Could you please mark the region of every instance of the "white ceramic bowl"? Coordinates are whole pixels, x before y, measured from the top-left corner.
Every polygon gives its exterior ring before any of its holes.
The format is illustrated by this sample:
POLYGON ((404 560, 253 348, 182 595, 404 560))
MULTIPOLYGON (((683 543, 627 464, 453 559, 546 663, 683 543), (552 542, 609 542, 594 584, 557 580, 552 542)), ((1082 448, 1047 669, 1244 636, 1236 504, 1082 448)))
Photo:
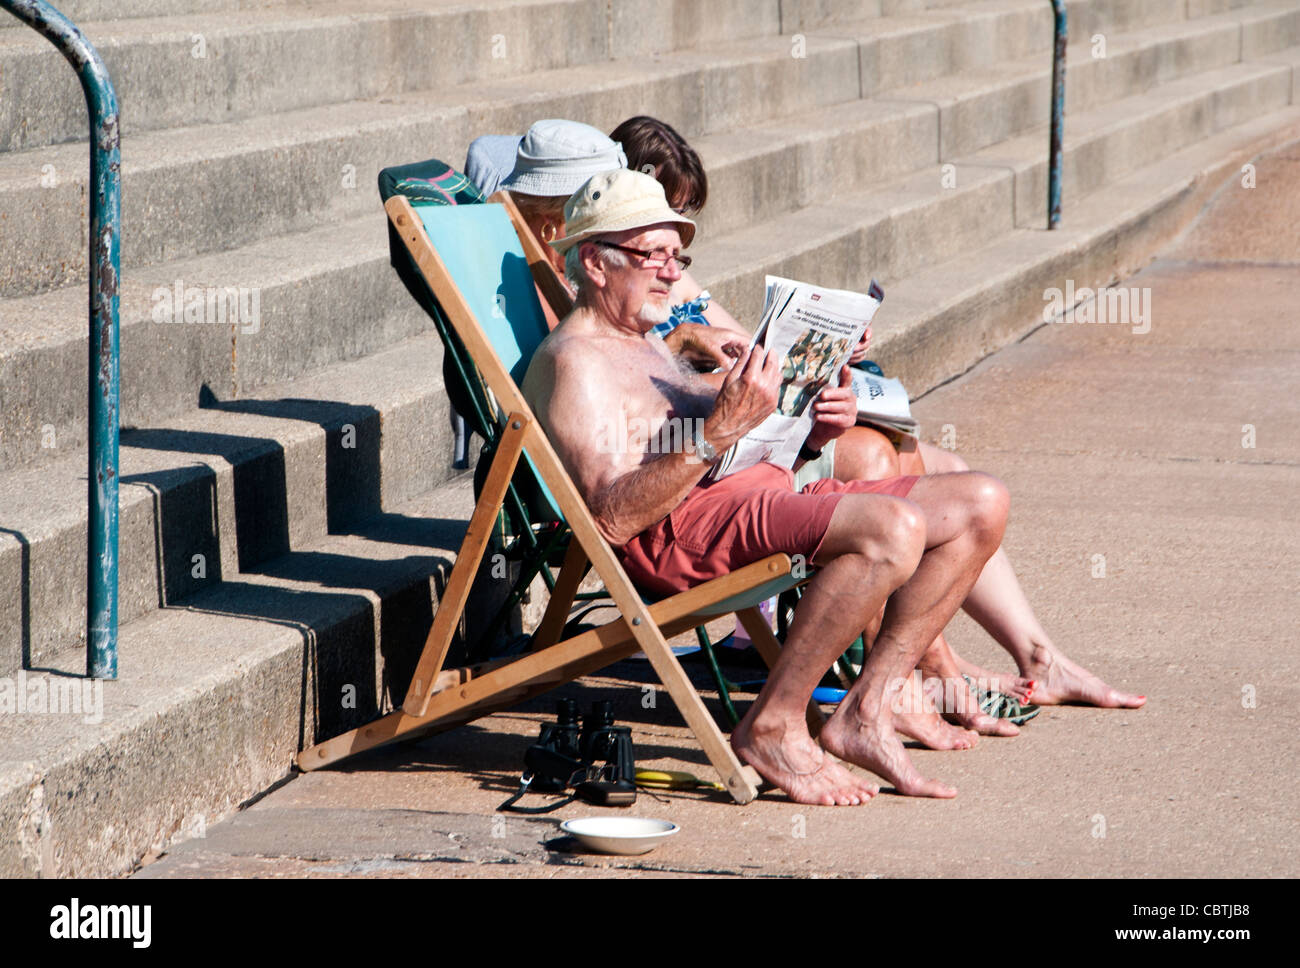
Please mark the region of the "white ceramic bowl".
POLYGON ((562 831, 574 837, 591 850, 610 854, 631 855, 642 854, 652 850, 668 837, 677 833, 680 829, 676 824, 666 821, 632 817, 602 816, 569 820, 559 825, 562 831))

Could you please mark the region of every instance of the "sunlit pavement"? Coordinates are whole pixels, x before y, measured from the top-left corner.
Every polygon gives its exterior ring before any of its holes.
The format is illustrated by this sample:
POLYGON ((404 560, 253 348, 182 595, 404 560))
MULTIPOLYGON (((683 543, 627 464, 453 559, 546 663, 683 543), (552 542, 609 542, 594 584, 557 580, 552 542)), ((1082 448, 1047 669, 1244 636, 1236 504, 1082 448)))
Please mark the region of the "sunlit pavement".
MULTIPOLYGON (((577 853, 556 828, 561 819, 613 811, 572 804, 540 818, 497 814, 493 809, 516 788, 524 751, 559 696, 613 699, 619 721, 632 725, 639 765, 712 773, 665 695, 642 687, 655 682, 646 662, 629 661, 510 713, 291 780, 231 819, 145 865, 137 877, 222 877, 925 876, 1297 876, 1297 706, 1296 593, 1300 583, 1300 270, 1300 145, 1258 161, 1254 186, 1226 185, 1193 231, 1144 271, 1115 285, 1137 291, 1150 316, 1117 322, 1047 325, 914 404, 928 440, 954 445, 972 466, 1003 478, 1012 490, 1012 514, 1004 545, 1041 620, 1060 648, 1117 686, 1150 696, 1141 711, 1047 708, 1013 740, 984 739, 972 752, 912 752, 921 769, 958 787, 956 801, 916 801, 885 793, 863 807, 816 808, 794 805, 772 790, 744 808, 717 793, 642 794, 628 814, 671 819, 682 832, 654 852, 631 859, 577 853)), ((955 648, 996 669, 1012 668, 1004 652, 961 614, 949 628, 955 648)), ((687 666, 703 690, 708 681, 702 663, 687 666)))

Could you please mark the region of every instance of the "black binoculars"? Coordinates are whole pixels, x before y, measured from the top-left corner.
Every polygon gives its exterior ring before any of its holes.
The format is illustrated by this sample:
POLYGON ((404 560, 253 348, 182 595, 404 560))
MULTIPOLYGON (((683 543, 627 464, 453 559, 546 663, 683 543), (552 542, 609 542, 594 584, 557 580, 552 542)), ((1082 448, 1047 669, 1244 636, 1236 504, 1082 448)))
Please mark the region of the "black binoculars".
POLYGON ((580 723, 576 700, 564 699, 557 703, 557 722, 543 724, 538 741, 529 747, 525 755, 526 776, 531 773, 530 789, 540 792, 560 792, 574 785, 576 797, 587 802, 604 805, 626 805, 635 801, 635 766, 630 727, 614 725, 613 703, 607 700, 594 702, 589 715, 580 723))

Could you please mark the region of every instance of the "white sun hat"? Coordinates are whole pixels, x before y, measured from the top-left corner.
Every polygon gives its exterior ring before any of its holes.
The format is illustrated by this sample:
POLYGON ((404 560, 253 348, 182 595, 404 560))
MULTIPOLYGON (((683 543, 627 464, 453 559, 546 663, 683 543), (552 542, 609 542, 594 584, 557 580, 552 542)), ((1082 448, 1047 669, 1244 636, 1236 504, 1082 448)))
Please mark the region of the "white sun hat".
POLYGON ((502 188, 524 194, 549 197, 570 196, 593 175, 626 167, 626 157, 620 145, 595 128, 579 122, 557 119, 547 119, 534 123, 518 145, 514 170, 501 183, 502 188))
POLYGON ((695 222, 669 208, 662 185, 654 178, 646 174, 626 169, 618 169, 591 177, 565 204, 566 236, 549 243, 560 253, 593 236, 620 232, 662 223, 675 223, 679 230, 683 248, 689 246, 695 233, 695 222))

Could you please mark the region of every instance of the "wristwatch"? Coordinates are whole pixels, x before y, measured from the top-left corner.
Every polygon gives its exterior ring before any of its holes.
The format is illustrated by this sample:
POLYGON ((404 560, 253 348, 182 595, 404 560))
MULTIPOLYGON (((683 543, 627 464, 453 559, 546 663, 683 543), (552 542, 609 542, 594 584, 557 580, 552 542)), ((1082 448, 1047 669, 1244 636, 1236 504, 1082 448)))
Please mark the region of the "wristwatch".
POLYGON ((702 421, 693 424, 692 437, 693 454, 704 462, 711 464, 718 460, 720 455, 715 447, 707 441, 703 434, 702 421))
POLYGON ((809 461, 814 461, 818 459, 822 456, 822 450, 811 450, 805 442, 801 447, 799 453, 800 460, 809 461))

